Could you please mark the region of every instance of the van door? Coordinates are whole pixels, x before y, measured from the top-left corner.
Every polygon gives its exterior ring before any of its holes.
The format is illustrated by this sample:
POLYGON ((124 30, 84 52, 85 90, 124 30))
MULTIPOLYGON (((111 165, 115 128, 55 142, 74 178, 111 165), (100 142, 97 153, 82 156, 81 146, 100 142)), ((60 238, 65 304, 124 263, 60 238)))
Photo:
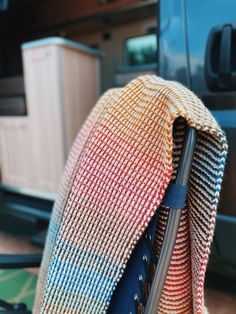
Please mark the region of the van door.
MULTIPOLYGON (((221 269, 229 268, 225 273, 236 276, 236 253, 234 240, 236 236, 236 12, 236 0, 170 0, 160 2, 159 58, 160 75, 165 78, 179 81, 195 92, 212 112, 221 126, 225 130, 229 146, 229 151, 221 197, 218 209, 217 222, 215 237, 215 251, 223 261, 225 265, 221 269)), ((220 267, 216 270, 219 272, 220 267)))
POLYGON ((236 13, 235 15, 236 4, 236 0, 222 0, 194 1, 186 0, 186 25, 189 59, 191 86, 192 90, 198 94, 206 105, 212 112, 226 133, 229 145, 229 152, 226 169, 221 198, 218 210, 217 225, 215 236, 216 245, 221 257, 227 262, 232 265, 236 264, 236 253, 234 240, 236 235, 236 13))

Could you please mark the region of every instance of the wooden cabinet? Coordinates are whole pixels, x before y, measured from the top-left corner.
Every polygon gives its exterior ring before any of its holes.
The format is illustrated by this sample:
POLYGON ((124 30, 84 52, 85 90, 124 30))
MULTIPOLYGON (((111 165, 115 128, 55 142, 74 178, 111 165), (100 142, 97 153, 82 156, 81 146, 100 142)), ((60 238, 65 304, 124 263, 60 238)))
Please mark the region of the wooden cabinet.
POLYGON ((24 76, 27 110, 27 116, 0 116, 0 154, 2 183, 13 186, 47 192, 56 192, 70 148, 76 135, 95 103, 99 95, 100 73, 100 59, 95 51, 71 41, 55 38, 50 38, 36 41, 23 45, 23 54, 24 76))

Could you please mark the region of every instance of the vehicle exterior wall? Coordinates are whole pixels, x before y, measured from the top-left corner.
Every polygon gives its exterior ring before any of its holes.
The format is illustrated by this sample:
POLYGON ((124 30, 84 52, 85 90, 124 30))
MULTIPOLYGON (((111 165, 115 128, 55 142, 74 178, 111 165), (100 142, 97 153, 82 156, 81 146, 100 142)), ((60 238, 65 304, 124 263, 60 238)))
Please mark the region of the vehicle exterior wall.
MULTIPOLYGON (((210 35, 216 27, 220 29, 229 24, 235 32, 236 18, 235 12, 236 4, 236 0, 201 0, 197 1, 191 0, 160 0, 158 10, 159 30, 157 35, 159 39, 159 75, 166 79, 178 81, 189 88, 201 98, 203 102, 212 112, 219 123, 226 133, 229 145, 229 151, 224 180, 218 212, 215 239, 212 249, 212 254, 210 268, 215 271, 236 277, 236 253, 234 241, 236 234, 236 196, 235 192, 236 186, 236 117, 236 89, 229 91, 220 89, 212 91, 207 80, 207 74, 206 57, 210 35)), ((231 67, 235 62, 236 55, 233 50, 236 44, 234 41, 236 37, 232 37, 231 62, 231 67)), ((213 50, 212 55, 218 52, 213 50)))

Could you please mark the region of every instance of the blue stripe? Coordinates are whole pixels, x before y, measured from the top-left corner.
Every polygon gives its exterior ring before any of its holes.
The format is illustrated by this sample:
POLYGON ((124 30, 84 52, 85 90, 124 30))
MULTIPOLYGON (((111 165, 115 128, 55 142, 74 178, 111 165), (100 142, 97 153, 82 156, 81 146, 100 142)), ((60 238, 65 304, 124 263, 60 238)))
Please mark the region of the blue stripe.
POLYGON ((51 242, 54 241, 55 238, 58 234, 60 228, 60 224, 58 223, 52 218, 50 222, 50 223, 47 235, 47 241, 51 242))
MULTIPOLYGON (((105 289, 102 291, 98 284, 100 284, 105 287, 109 286, 114 287, 115 283, 114 278, 107 275, 104 276, 104 270, 99 270, 103 264, 109 269, 113 269, 116 274, 120 274, 122 266, 117 263, 109 262, 107 258, 105 258, 97 253, 89 252, 85 249, 77 248, 73 248, 73 256, 79 256, 86 260, 88 264, 83 266, 77 264, 75 265, 73 260, 61 260, 59 257, 54 255, 50 265, 49 274, 50 272, 50 277, 48 281, 49 288, 63 289, 63 292, 75 293, 79 293, 83 296, 83 285, 87 285, 89 279, 90 283, 86 288, 86 294, 85 296, 93 299, 99 302, 107 302, 111 298, 111 294, 112 289, 105 293, 105 289), (95 266, 98 266, 98 270, 94 270, 95 266), (89 262, 93 259, 91 263, 89 262), (60 272, 62 274, 57 274, 60 272), (101 295, 101 291, 103 292, 101 295)), ((71 248, 70 244, 69 247, 65 242, 62 247, 65 252, 71 248)))
MULTIPOLYGON (((82 267, 79 265, 74 265, 73 262, 67 261, 61 261, 56 258, 55 257, 53 263, 57 263, 58 266, 63 275, 59 277, 57 272, 52 272, 50 280, 49 285, 56 286, 57 290, 59 288, 66 292, 72 293, 76 293, 80 292, 83 293, 83 287, 87 286, 85 290, 86 294, 85 295, 97 301, 103 302, 109 298, 109 295, 111 298, 111 293, 105 293, 104 289, 102 294, 100 294, 101 290, 98 284, 100 284, 105 287, 110 286, 114 286, 115 282, 110 276, 104 276, 103 272, 95 271, 87 267, 82 267), (90 284, 88 284, 88 280, 90 280, 90 284), (93 288, 96 287, 96 289, 93 288)), ((120 270, 116 269, 114 270, 117 272, 120 270)))

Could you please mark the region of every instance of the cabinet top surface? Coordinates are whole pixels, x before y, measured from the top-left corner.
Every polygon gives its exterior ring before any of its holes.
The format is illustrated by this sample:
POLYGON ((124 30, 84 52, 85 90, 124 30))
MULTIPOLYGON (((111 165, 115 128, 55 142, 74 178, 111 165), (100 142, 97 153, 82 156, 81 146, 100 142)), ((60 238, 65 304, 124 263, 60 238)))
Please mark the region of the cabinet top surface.
POLYGON ((98 56, 102 56, 103 55, 101 50, 91 48, 91 47, 82 44, 71 40, 59 37, 49 37, 45 38, 32 41, 27 42, 22 44, 21 47, 23 50, 35 48, 43 46, 53 45, 57 45, 67 47, 74 49, 79 50, 86 53, 98 56))

